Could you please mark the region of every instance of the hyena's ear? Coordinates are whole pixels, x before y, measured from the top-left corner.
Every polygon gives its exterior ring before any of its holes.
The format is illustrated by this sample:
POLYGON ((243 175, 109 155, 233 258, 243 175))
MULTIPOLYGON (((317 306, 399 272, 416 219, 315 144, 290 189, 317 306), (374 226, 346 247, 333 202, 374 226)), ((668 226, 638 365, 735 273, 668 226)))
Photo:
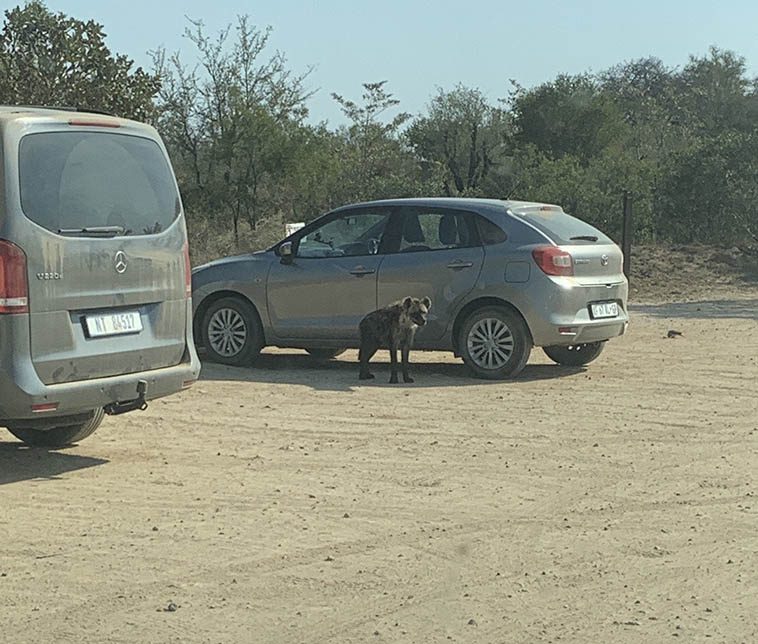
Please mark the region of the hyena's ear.
POLYGON ((402 305, 403 309, 408 310, 412 307, 413 302, 413 298, 409 296, 406 296, 402 301, 402 305))
POLYGON ((427 309, 428 310, 431 308, 432 304, 431 299, 428 297, 424 297, 421 301, 421 302, 427 309))

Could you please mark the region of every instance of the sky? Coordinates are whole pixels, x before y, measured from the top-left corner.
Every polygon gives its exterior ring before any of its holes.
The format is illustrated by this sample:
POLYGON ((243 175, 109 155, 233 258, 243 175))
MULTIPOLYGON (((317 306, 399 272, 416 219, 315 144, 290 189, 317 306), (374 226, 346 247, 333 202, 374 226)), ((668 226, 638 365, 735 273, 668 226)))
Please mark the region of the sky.
MULTIPOLYGON (((208 34, 215 34, 244 14, 258 27, 271 27, 270 53, 283 52, 293 73, 302 73, 313 67, 305 86, 316 94, 308 101, 311 122, 327 121, 331 127, 345 122, 331 92, 359 101, 363 83, 387 80, 386 88, 400 101, 399 110, 417 114, 424 111, 431 97, 440 89, 449 91, 459 84, 480 89, 491 102, 508 95, 511 79, 528 88, 551 80, 562 73, 598 72, 625 61, 655 56, 671 67, 683 67, 691 55, 705 56, 710 46, 733 50, 745 59, 749 76, 758 76, 758 3, 754 0, 634 0, 620 1, 490 0, 386 0, 367 2, 360 0, 129 0, 45 0, 49 9, 83 20, 92 18, 103 24, 109 50, 129 56, 139 65, 151 68, 150 51, 162 46, 169 52, 177 51, 188 65, 196 61, 193 45, 182 35, 190 19, 203 21, 208 34)), ((3 11, 24 2, 0 0, 3 11)))

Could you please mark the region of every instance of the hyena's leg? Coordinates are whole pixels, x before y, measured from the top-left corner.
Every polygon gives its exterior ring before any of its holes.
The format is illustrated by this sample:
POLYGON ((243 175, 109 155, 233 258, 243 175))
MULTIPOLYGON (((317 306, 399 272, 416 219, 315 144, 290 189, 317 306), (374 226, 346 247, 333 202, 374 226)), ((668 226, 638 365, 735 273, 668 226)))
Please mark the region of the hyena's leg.
POLYGON ((397 360, 397 341, 393 338, 390 344, 389 348, 391 368, 391 374, 390 378, 389 383, 394 384, 398 382, 397 367, 398 367, 397 360))
POLYGON ((402 369, 403 379, 405 383, 413 383, 414 379, 409 376, 409 361, 410 343, 404 343, 401 348, 402 365, 402 369))
POLYGON ((361 342, 359 352, 360 369, 359 374, 359 379, 364 380, 373 379, 374 375, 370 373, 369 366, 369 362, 378 349, 378 345, 374 339, 362 333, 361 336, 361 342))

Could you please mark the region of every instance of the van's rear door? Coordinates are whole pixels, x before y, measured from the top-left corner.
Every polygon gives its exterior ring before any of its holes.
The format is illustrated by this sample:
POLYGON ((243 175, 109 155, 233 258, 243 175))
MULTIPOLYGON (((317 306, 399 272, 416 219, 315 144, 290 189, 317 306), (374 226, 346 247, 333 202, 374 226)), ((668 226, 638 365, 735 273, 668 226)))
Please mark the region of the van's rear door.
POLYGON ((145 371, 179 364, 185 351, 187 326, 186 235, 176 183, 164 148, 153 129, 125 121, 101 119, 103 126, 97 121, 28 124, 18 141, 19 214, 14 225, 14 240, 27 255, 31 357, 40 379, 48 384, 145 371))

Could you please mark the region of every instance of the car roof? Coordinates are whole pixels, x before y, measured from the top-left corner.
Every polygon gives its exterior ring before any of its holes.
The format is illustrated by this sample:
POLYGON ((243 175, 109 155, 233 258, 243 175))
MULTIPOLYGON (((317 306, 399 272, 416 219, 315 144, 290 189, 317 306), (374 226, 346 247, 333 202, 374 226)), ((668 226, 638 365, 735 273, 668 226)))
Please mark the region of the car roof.
POLYGON ((560 206, 546 203, 515 200, 455 197, 417 197, 413 198, 384 199, 351 204, 335 209, 335 211, 357 207, 386 206, 417 206, 474 209, 484 207, 496 207, 517 212, 548 207, 561 210, 560 206))
POLYGON ((39 122, 68 124, 72 120, 79 121, 81 125, 89 125, 96 126, 100 124, 132 130, 141 130, 145 132, 155 132, 152 127, 144 123, 111 115, 106 113, 73 108, 34 106, 18 106, 0 105, 0 123, 10 123, 17 121, 31 120, 39 122))

